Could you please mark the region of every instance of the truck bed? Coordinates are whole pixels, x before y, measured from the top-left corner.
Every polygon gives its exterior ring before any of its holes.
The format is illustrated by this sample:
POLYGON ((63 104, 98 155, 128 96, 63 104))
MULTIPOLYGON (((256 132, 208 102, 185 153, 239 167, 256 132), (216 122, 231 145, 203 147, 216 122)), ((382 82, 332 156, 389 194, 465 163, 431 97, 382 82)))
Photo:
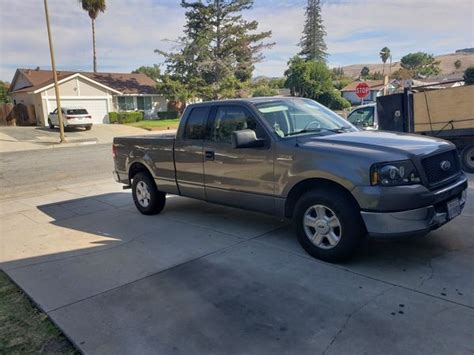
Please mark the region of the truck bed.
POLYGON ((114 138, 115 160, 115 170, 120 176, 121 180, 128 179, 128 172, 135 161, 145 165, 154 174, 157 185, 162 187, 167 191, 173 191, 177 190, 174 160, 174 152, 175 134, 170 135, 149 135, 121 137, 114 138))

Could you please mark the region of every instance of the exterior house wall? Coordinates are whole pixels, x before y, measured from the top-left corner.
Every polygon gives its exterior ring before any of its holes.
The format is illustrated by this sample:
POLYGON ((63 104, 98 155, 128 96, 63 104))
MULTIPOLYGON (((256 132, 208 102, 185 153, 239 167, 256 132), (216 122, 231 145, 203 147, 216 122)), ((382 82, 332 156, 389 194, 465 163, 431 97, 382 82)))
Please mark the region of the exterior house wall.
POLYGON ((31 94, 29 94, 25 92, 24 93, 22 92, 23 93, 18 93, 12 94, 12 98, 16 104, 23 104, 27 106, 30 105, 34 105, 34 100, 31 94))
POLYGON ((11 88, 11 91, 19 90, 20 89, 29 86, 31 86, 31 83, 26 79, 24 75, 19 73, 18 77, 16 79, 14 87, 11 88))
POLYGON ((152 104, 154 112, 158 112, 167 111, 167 105, 168 101, 167 100, 164 96, 158 95, 153 95, 152 98, 152 104))

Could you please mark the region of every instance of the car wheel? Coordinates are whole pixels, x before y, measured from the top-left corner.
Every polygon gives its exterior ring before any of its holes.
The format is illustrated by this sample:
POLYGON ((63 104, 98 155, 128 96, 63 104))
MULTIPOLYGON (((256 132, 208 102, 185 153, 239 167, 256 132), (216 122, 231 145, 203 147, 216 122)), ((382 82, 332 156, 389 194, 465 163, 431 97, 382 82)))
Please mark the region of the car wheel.
POLYGON ((462 166, 463 170, 469 173, 474 173, 474 145, 472 144, 467 146, 462 150, 461 154, 461 158, 462 166))
POLYGON ((92 129, 92 125, 87 125, 89 126, 85 126, 85 130, 91 130, 92 129))
POLYGON ((133 199, 135 204, 137 208, 142 214, 149 215, 154 215, 160 213, 164 209, 166 202, 166 194, 162 192, 158 191, 155 183, 150 175, 144 172, 138 172, 133 178, 132 189, 133 199))
POLYGON ((48 125, 50 129, 54 129, 54 126, 51 120, 51 119, 48 118, 48 125))
POLYGON ((330 262, 340 262, 346 260, 352 256, 356 248, 365 235, 365 229, 358 206, 349 198, 346 195, 335 189, 329 189, 324 191, 314 190, 303 195, 296 204, 294 216, 294 222, 298 240, 302 247, 312 256, 318 259, 330 262))

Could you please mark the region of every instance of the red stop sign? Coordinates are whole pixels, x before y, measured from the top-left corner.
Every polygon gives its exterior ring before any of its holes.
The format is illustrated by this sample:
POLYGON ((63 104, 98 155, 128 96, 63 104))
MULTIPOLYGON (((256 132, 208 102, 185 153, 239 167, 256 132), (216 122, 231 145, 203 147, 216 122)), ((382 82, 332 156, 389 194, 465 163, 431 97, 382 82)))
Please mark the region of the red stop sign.
POLYGON ((362 82, 358 84, 356 88, 356 95, 360 98, 362 99, 368 96, 369 95, 370 89, 368 85, 366 83, 362 82))

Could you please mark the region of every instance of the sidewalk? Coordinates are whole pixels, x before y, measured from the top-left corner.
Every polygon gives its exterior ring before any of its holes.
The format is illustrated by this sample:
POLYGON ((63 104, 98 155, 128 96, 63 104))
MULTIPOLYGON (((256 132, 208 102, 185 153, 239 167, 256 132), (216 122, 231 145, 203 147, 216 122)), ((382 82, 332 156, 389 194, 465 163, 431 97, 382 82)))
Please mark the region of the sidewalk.
POLYGON ((152 132, 142 129, 124 125, 95 125, 90 132, 78 129, 72 129, 65 132, 66 139, 67 143, 59 144, 59 129, 50 129, 43 127, 0 127, 0 153, 11 152, 64 147, 79 146, 79 145, 112 143, 114 137, 123 136, 134 135, 165 134, 171 131, 152 132))

